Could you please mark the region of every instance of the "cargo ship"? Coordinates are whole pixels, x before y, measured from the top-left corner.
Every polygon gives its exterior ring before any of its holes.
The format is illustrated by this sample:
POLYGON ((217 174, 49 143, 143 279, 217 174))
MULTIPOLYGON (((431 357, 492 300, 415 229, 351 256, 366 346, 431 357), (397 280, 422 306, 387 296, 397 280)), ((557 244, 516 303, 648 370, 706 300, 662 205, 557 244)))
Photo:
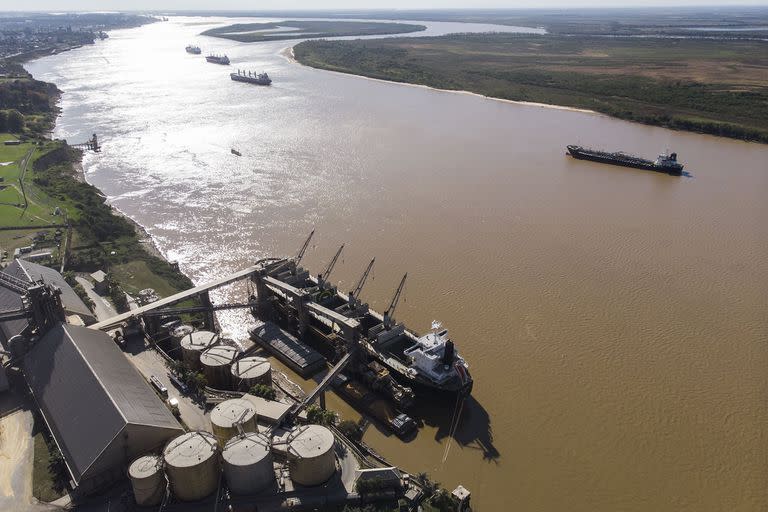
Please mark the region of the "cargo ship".
POLYGON ((205 57, 207 62, 212 63, 224 65, 229 65, 230 61, 227 55, 218 55, 212 54, 205 57))
POLYGON ((230 76, 233 81, 244 82, 259 85, 270 85, 272 81, 266 72, 257 74, 249 71, 242 71, 238 69, 236 73, 231 73, 230 76))
POLYGON ((568 154, 575 158, 622 166, 662 172, 677 176, 682 175, 683 165, 677 162, 677 153, 666 154, 662 154, 654 161, 641 158, 621 152, 610 153, 581 147, 576 145, 567 145, 568 154))
POLYGON ((185 49, 187 53, 198 55, 201 54, 201 50, 198 46, 189 44, 185 49))
MULTIPOLYGON (((468 365, 458 352, 446 329, 439 322, 433 321, 429 333, 419 335, 394 319, 393 314, 403 290, 407 274, 402 280, 388 309, 382 314, 371 309, 358 298, 362 284, 348 294, 344 294, 327 281, 329 270, 315 277, 297 264, 298 258, 280 260, 270 264, 255 279, 259 304, 253 311, 259 318, 273 318, 295 332, 303 342, 320 339, 318 349, 324 352, 335 351, 337 360, 353 346, 359 348, 363 355, 360 366, 354 371, 363 376, 375 373, 378 380, 385 381, 383 373, 388 373, 402 384, 417 390, 450 394, 469 395, 474 384, 468 365)), ((386 394, 391 395, 402 390, 392 388, 386 394)), ((360 281, 364 283, 373 261, 360 281)), ((338 252, 329 269, 338 257, 338 252)))

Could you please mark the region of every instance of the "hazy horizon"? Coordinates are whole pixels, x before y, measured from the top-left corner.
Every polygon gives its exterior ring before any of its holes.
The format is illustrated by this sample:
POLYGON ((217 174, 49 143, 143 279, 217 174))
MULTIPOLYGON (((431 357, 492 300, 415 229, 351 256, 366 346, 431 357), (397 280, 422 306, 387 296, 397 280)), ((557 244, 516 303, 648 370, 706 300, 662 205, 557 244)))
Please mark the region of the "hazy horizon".
POLYGON ((290 1, 268 0, 262 2, 255 8, 252 2, 245 0, 225 0, 214 2, 210 0, 114 0, 106 2, 102 0, 31 0, 23 4, 23 8, 18 4, 11 4, 0 8, 2 12, 69 11, 208 11, 214 12, 227 11, 315 11, 348 9, 354 11, 377 10, 399 10, 406 11, 415 10, 460 9, 472 10, 495 9, 548 9, 603 8, 660 8, 691 7, 753 7, 768 6, 768 0, 632 0, 628 2, 613 0, 587 0, 573 3, 561 0, 517 0, 513 2, 501 0, 487 0, 481 5, 467 6, 466 0, 424 0, 416 2, 405 0, 392 0, 385 3, 374 3, 363 5, 353 0, 332 0, 326 5, 321 6, 309 0, 296 0, 290 1))

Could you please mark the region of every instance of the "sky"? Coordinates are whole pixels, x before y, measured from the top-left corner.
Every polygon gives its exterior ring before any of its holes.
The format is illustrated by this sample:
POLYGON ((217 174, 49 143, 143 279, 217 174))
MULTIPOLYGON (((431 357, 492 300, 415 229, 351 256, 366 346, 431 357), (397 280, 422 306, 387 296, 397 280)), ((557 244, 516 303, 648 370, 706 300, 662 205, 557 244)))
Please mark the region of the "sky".
POLYGON ((378 9, 480 8, 504 8, 593 7, 693 6, 700 5, 768 5, 768 0, 559 0, 309 0, 27 0, 23 1, 9 0, 0 0, 0 10, 49 10, 54 11, 77 10, 267 10, 378 9))

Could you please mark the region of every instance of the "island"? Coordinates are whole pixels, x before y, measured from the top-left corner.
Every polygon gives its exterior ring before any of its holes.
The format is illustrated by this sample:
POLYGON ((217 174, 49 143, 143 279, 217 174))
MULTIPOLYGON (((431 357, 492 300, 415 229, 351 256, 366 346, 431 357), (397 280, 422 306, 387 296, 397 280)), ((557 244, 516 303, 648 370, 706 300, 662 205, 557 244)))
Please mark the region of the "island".
POLYGON ((319 38, 397 34, 416 32, 426 30, 426 26, 403 23, 306 20, 288 20, 279 22, 235 24, 203 31, 202 35, 217 37, 242 42, 256 42, 311 38, 319 38))
POLYGON ((488 34, 457 34, 431 38, 395 38, 347 41, 305 41, 294 47, 295 58, 302 64, 318 68, 392 81, 424 85, 440 89, 468 91, 500 99, 558 105, 601 112, 616 117, 648 124, 768 143, 768 113, 764 107, 768 98, 768 42, 760 40, 691 38, 654 38, 511 34, 488 34))

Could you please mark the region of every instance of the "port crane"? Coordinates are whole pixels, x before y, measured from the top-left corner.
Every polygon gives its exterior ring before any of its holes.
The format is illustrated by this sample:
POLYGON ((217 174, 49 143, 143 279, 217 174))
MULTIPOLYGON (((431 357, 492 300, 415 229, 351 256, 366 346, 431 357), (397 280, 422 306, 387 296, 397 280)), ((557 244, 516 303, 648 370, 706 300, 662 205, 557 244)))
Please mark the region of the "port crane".
POLYGON ((402 294, 407 276, 407 272, 403 277, 388 308, 385 312, 383 316, 383 321, 385 329, 391 329, 393 321, 392 317, 400 299, 402 294))
POLYGON ((350 291, 348 296, 349 300, 350 307, 355 307, 359 302, 359 297, 369 275, 375 262, 375 257, 369 263, 366 269, 357 284, 356 288, 352 291, 350 291))
POLYGON ((344 244, 342 244, 335 254, 334 256, 323 272, 323 273, 318 276, 318 285, 321 289, 325 289, 326 287, 327 280, 336 264, 341 253, 344 247, 344 244))
POLYGON ((316 230, 313 229, 303 244, 294 260, 295 265, 298 266, 303 258, 311 240, 316 230))

